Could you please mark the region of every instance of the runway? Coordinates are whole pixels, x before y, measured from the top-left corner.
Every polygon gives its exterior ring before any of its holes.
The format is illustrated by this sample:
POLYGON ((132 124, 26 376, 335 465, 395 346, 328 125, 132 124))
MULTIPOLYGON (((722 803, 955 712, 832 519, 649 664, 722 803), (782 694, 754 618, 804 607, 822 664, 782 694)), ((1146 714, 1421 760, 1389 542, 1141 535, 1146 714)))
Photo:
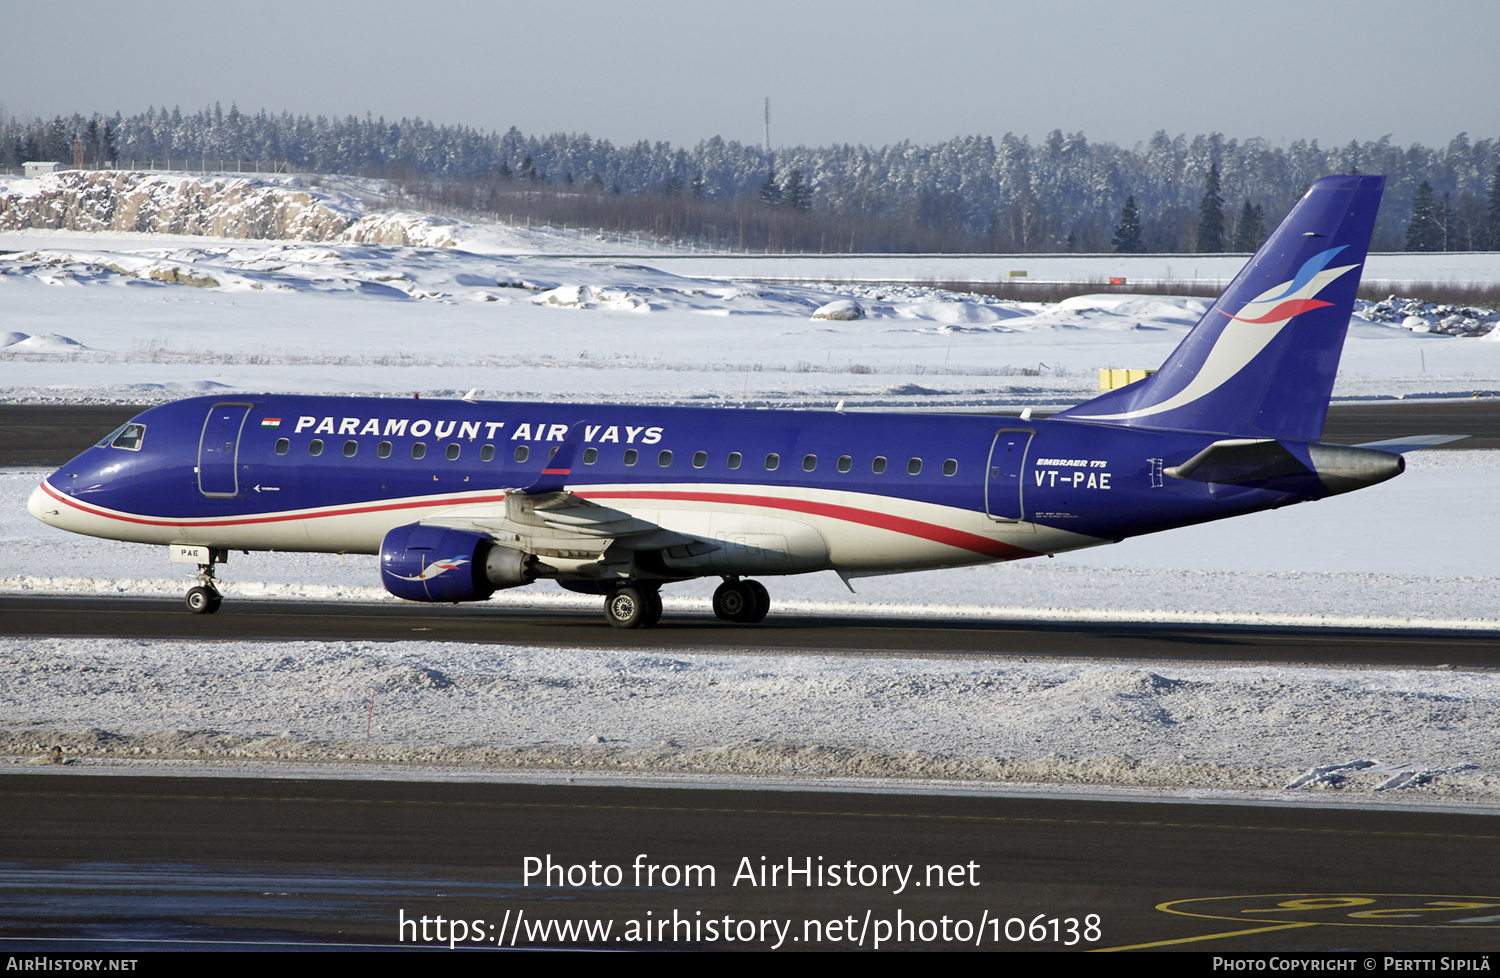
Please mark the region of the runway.
POLYGON ((657 649, 798 654, 1071 657, 1113 659, 1485 668, 1500 667, 1500 645, 1494 632, 1448 632, 1432 629, 1357 629, 1010 622, 964 619, 836 617, 776 614, 756 626, 726 624, 706 614, 670 614, 650 630, 611 629, 598 612, 505 610, 476 606, 435 606, 229 601, 214 616, 190 615, 177 600, 0 596, 0 634, 137 638, 434 641, 600 649, 657 649))
POLYGON ((314 944, 447 947, 449 939, 467 948, 586 946, 611 949, 848 949, 863 947, 1003 950, 1162 949, 1215 951, 1332 949, 1482 951, 1500 944, 1500 897, 1493 871, 1500 848, 1500 819, 1478 815, 943 796, 533 785, 195 778, 8 775, 0 801, 0 945, 12 952, 254 948, 314 944), (560 937, 577 921, 595 929, 560 937))

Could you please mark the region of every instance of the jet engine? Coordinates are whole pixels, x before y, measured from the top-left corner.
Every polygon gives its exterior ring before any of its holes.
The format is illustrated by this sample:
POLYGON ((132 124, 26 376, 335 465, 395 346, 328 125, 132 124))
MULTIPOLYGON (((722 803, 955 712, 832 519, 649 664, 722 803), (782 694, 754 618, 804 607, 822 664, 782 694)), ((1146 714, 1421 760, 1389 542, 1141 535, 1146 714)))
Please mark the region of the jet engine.
POLYGON ((381 549, 381 581, 389 592, 404 599, 431 602, 452 602, 486 600, 495 590, 529 584, 535 579, 534 558, 518 550, 499 546, 488 537, 468 531, 416 523, 395 528, 384 537, 381 549))

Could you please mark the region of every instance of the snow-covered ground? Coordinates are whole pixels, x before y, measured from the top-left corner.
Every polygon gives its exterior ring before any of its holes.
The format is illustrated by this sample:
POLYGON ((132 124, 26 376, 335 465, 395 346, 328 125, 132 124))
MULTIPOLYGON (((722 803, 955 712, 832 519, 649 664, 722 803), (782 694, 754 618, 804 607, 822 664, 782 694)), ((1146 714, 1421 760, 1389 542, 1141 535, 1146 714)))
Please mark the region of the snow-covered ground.
MULTIPOLYGON (((545 231, 460 227, 454 249, 178 237, 152 243, 135 233, 0 232, 0 296, 0 396, 13 401, 156 401, 195 391, 232 390, 441 395, 477 389, 482 397, 741 405, 849 405, 918 407, 1076 404, 1096 391, 1099 367, 1156 367, 1207 308, 1203 299, 1118 295, 1083 296, 1053 305, 1005 301, 925 287, 846 283, 837 259, 799 258, 795 269, 808 285, 766 285, 732 278, 735 262, 714 264, 707 278, 673 273, 668 260, 549 256, 543 249, 573 248, 579 241, 545 231), (857 303, 862 316, 849 321, 812 317, 821 306, 843 300, 857 303), (534 254, 516 253, 522 238, 537 246, 534 254)), ((1338 398, 1469 394, 1500 389, 1500 333, 1495 310, 1379 309, 1365 304, 1353 321, 1335 393, 1338 398)), ((1113 258, 1066 258, 1075 280, 1091 280, 1113 258)))
POLYGON ((1023 656, 954 660, 588 651, 410 642, 226 642, 0 639, 0 753, 16 758, 9 767, 56 757, 107 770, 131 760, 157 771, 165 760, 215 761, 221 770, 262 771, 266 762, 337 762, 344 768, 400 763, 471 769, 594 770, 613 774, 714 773, 721 776, 821 779, 856 777, 1235 791, 1239 796, 1287 800, 1333 789, 1382 802, 1500 807, 1500 774, 1494 768, 1494 731, 1500 723, 1500 687, 1491 673, 1143 663, 1027 662, 1023 656))
MULTIPOLYGON (((1360 764, 1311 777, 1294 792, 1330 785, 1497 801, 1494 673, 1099 664, 667 655, 380 643, 185 643, 59 639, 0 642, 0 752, 24 759, 55 743, 81 757, 354 757, 463 764, 807 775, 847 774, 1277 790, 1315 769, 1360 764), (367 745, 360 722, 374 692, 376 729, 367 745)), ((481 397, 740 405, 943 407, 1072 404, 1093 394, 1099 367, 1156 367, 1207 306, 1202 299, 1094 295, 1047 307, 909 286, 858 285, 847 259, 785 258, 772 275, 805 283, 761 285, 743 278, 771 261, 611 256, 622 244, 559 231, 454 226, 450 248, 22 230, 1 233, 0 396, 9 401, 162 401, 193 391, 268 390, 429 396, 478 388, 481 397), (815 310, 841 300, 859 305, 860 319, 813 319, 815 310)), ((1416 452, 1402 478, 1348 496, 1039 561, 858 581, 852 596, 832 574, 770 581, 775 607, 864 616, 887 614, 1434 625, 1500 629, 1495 452, 1416 452)), ((180 595, 183 572, 154 549, 67 536, 25 516, 25 497, 44 472, 0 471, 0 590, 180 595)), ((1403 312, 1354 320, 1335 396, 1347 398, 1469 394, 1500 389, 1500 331, 1479 339, 1418 332, 1403 312)), ((371 557, 238 554, 224 570, 228 600, 278 595, 384 601, 371 557)), ((1389 279, 1491 281, 1479 266, 1437 275, 1425 256, 1379 256, 1389 279)), ((1060 258, 1028 275, 1088 281, 1112 274, 1104 258, 1060 258)), ((496 603, 598 604, 546 584, 497 595, 496 603)), ((667 614, 706 613, 709 583, 669 588, 667 614)))

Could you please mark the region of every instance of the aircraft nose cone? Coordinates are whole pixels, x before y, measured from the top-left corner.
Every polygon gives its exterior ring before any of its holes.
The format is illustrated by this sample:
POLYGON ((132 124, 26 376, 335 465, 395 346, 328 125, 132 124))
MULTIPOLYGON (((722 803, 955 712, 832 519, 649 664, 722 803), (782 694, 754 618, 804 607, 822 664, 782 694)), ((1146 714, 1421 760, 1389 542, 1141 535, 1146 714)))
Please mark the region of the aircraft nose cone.
POLYGON ((58 514, 58 507, 55 501, 44 491, 42 484, 39 484, 30 495, 27 505, 27 510, 30 515, 39 520, 51 524, 58 514))

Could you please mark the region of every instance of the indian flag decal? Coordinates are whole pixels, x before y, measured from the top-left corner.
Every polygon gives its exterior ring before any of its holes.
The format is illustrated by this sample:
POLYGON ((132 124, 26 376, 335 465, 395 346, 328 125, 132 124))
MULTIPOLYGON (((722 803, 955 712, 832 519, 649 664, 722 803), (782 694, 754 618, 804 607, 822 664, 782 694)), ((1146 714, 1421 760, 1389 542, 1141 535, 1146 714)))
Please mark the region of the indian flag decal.
POLYGON ((281 423, 281 418, 271 418, 267 417, 262 419, 261 423, 261 427, 266 428, 277 428, 281 423))

